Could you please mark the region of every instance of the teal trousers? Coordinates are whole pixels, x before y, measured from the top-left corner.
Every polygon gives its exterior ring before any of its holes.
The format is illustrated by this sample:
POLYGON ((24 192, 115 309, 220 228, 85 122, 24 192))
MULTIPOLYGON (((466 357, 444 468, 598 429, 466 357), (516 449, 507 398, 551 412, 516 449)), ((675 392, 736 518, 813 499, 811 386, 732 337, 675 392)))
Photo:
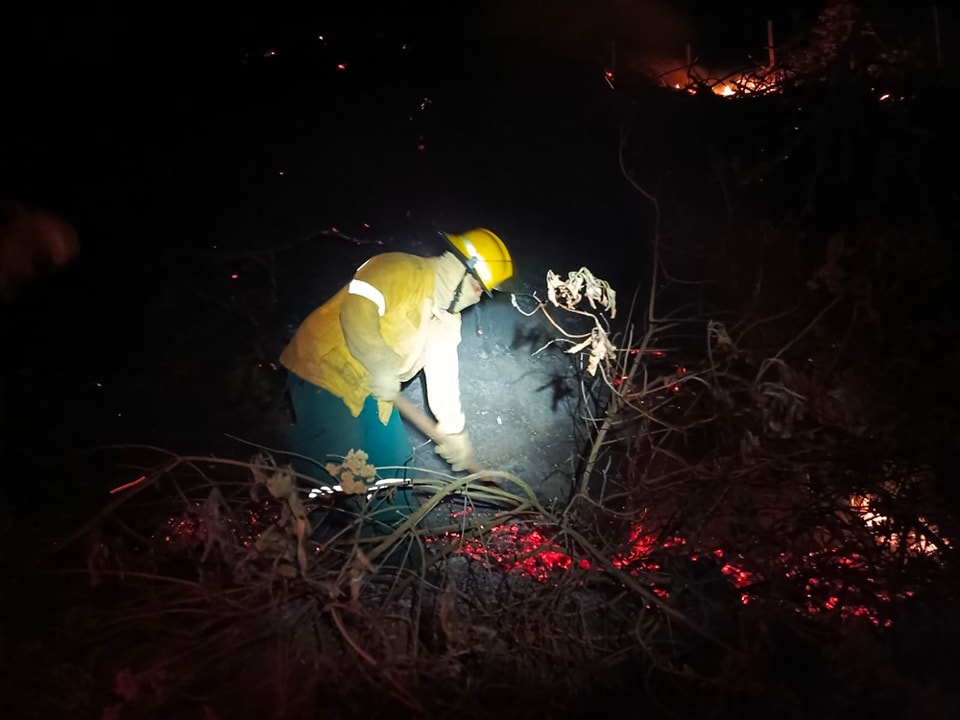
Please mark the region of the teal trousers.
MULTIPOLYGON (((291 450, 299 456, 291 461, 295 471, 314 478, 325 485, 334 485, 337 481, 324 470, 327 462, 340 463, 349 450, 364 450, 368 456, 368 462, 378 468, 377 478, 406 478, 408 464, 412 458, 412 445, 399 413, 395 407, 386 425, 380 423, 377 401, 368 396, 358 417, 354 417, 342 399, 292 373, 288 373, 287 386, 293 409, 295 423, 291 450)), ((386 534, 414 510, 417 504, 409 488, 395 491, 379 491, 372 497, 366 511, 372 517, 363 530, 377 534, 386 534)))

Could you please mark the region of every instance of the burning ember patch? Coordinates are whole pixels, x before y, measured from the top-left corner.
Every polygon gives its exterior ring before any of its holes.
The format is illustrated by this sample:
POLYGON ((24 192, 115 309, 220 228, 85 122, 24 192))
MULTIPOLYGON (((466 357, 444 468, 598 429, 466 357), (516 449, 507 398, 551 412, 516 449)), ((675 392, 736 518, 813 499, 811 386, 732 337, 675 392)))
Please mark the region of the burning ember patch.
MULTIPOLYGON (((480 563, 486 570, 553 584, 572 571, 575 583, 599 577, 644 587, 650 596, 680 602, 687 586, 707 597, 718 593, 732 603, 772 605, 800 615, 832 617, 844 621, 865 621, 877 627, 890 627, 899 602, 916 594, 921 580, 911 583, 903 569, 942 563, 941 554, 952 545, 937 526, 919 517, 913 523, 892 519, 890 499, 904 500, 908 491, 893 486, 880 495, 854 495, 843 514, 845 530, 815 549, 779 552, 769 544, 733 551, 718 541, 697 541, 674 532, 664 533, 653 521, 633 522, 626 530, 620 545, 600 547, 576 531, 564 532, 557 522, 541 516, 509 516, 479 517, 474 508, 457 508, 448 517, 464 525, 464 530, 422 534, 426 543, 480 563)), ((255 499, 230 508, 221 494, 212 492, 207 498, 192 500, 183 513, 168 518, 155 532, 153 537, 172 553, 188 553, 204 559, 217 547, 232 543, 250 553, 288 560, 296 544, 290 542, 291 516, 273 497, 255 499)), ((310 552, 323 557, 330 547, 315 544, 310 552)), ((297 577, 297 568, 289 561, 290 577, 297 577)))
MULTIPOLYGON (((728 584, 738 591, 741 604, 766 601, 770 599, 802 615, 834 614, 843 620, 866 620, 877 627, 890 627, 893 601, 905 599, 915 593, 908 587, 892 593, 881 580, 883 569, 857 552, 843 553, 829 549, 801 554, 782 553, 761 568, 742 556, 731 557, 720 547, 704 553, 686 550, 686 558, 694 563, 705 557, 719 563, 719 572, 728 584)), ((494 570, 521 575, 544 583, 571 569, 604 571, 599 562, 588 557, 575 557, 561 547, 542 529, 513 524, 493 527, 482 539, 470 538, 462 541, 460 534, 451 532, 432 540, 460 544, 458 552, 494 570)), ((652 573, 666 574, 657 558, 667 550, 673 557, 689 543, 682 537, 659 538, 636 524, 630 530, 628 550, 610 558, 610 565, 640 580, 652 573)), ((661 598, 670 598, 670 586, 662 586, 662 577, 649 589, 661 598)))
MULTIPOLYGON (((468 539, 463 541, 458 552, 482 563, 488 568, 519 573, 540 581, 547 581, 555 572, 568 569, 572 563, 572 558, 539 530, 535 528, 522 528, 518 525, 499 525, 491 529, 490 535, 482 539, 468 539)), ((445 534, 441 540, 454 543, 461 543, 460 533, 451 532, 445 534)))

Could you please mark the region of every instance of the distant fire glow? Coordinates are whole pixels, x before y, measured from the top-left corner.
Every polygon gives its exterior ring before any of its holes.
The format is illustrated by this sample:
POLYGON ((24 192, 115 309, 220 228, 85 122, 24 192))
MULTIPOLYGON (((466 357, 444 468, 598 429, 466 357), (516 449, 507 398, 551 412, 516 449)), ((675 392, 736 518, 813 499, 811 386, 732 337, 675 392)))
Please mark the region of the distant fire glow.
POLYGON ((660 85, 695 95, 703 91, 708 91, 715 95, 726 98, 741 97, 779 92, 786 78, 783 71, 759 67, 740 71, 702 67, 698 65, 683 65, 661 73, 654 78, 660 85))

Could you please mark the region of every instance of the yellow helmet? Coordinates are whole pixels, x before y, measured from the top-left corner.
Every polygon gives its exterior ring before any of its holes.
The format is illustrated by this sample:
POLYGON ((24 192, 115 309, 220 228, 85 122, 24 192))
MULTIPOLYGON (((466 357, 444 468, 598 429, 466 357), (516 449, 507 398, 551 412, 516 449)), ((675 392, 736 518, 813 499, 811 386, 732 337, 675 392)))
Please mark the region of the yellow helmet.
POLYGON ((510 254, 504 242, 493 232, 484 228, 476 228, 461 234, 445 234, 446 238, 467 268, 480 282, 487 294, 491 295, 493 289, 502 289, 502 285, 514 276, 514 265, 510 254))

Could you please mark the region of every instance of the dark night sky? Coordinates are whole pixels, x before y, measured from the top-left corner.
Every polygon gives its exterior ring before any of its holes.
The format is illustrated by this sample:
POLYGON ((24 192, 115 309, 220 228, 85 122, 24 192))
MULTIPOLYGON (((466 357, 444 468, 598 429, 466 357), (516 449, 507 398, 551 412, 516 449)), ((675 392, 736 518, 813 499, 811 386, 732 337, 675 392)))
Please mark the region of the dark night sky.
MULTIPOLYGON (((774 19, 779 42, 808 28, 828 0, 511 0, 487 0, 471 3, 439 3, 416 0, 401 3, 358 0, 336 3, 254 2, 242 5, 171 2, 143 4, 115 0, 78 3, 16 0, 5 4, 0 29, 7 67, 20 74, 25 68, 100 69, 123 63, 150 66, 162 55, 188 61, 222 62, 244 47, 294 34, 350 27, 357 31, 404 31, 447 50, 469 53, 487 38, 508 36, 570 50, 579 42, 595 42, 617 36, 624 40, 682 48, 689 40, 704 53, 752 52, 766 44, 766 19, 774 19)), ((893 0, 884 6, 917 6, 900 0, 893 0)))
MULTIPOLYGON (((164 107, 190 96, 214 100, 218 91, 225 91, 247 58, 260 58, 265 48, 314 43, 320 33, 355 59, 377 42, 410 42, 417 62, 432 74, 454 74, 466 64, 483 69, 485 57, 515 58, 519 52, 539 53, 541 57, 577 59, 590 72, 605 64, 614 38, 619 57, 647 50, 682 62, 687 41, 692 43, 695 58, 706 64, 764 56, 767 17, 775 19, 776 43, 784 43, 791 35, 806 32, 826 0, 743 0, 722 3, 709 0, 488 0, 476 3, 381 2, 304 3, 254 2, 249 6, 218 4, 220 9, 180 2, 141 4, 114 0, 77 3, 18 0, 4 7, 0 31, 0 62, 5 78, 5 101, 13 110, 0 115, 0 154, 20 137, 66 138, 71 133, 80 137, 87 126, 102 132, 121 111, 135 105, 145 109, 145 115, 160 117, 164 107)), ((373 72, 402 72, 388 63, 367 62, 373 72)), ((504 61, 492 66, 502 73, 511 66, 504 61)))
POLYGON ((765 21, 770 7, 794 26, 804 14, 793 7, 818 7, 818 1, 777 3, 772 0, 746 0, 724 3, 692 0, 489 0, 483 3, 365 2, 322 4, 255 2, 248 6, 218 4, 216 10, 199 3, 123 3, 116 0, 79 3, 19 1, 6 5, 0 28, 0 61, 15 110, 2 121, 22 130, 37 122, 47 127, 101 116, 110 108, 138 97, 155 104, 191 88, 215 90, 223 74, 235 71, 248 53, 254 56, 275 44, 313 41, 319 32, 352 49, 386 34, 416 45, 419 60, 452 68, 492 52, 513 53, 519 50, 596 62, 608 54, 611 39, 617 38, 624 53, 636 47, 682 59, 686 42, 691 41, 700 60, 720 62, 727 52, 741 60, 747 52, 760 55, 765 42, 765 21))
POLYGON ((495 0, 469 4, 353 2, 339 6, 272 3, 255 3, 241 11, 238 4, 218 11, 180 3, 152 4, 109 2, 77 3, 21 3, 7 9, 2 31, 7 65, 15 75, 41 77, 51 81, 93 71, 116 74, 134 67, 184 67, 227 62, 244 48, 291 35, 349 26, 356 31, 404 31, 427 40, 439 50, 469 53, 488 37, 505 35, 570 51, 579 42, 597 42, 613 36, 682 48, 687 41, 717 53, 732 48, 752 50, 765 43, 765 19, 773 16, 787 33, 809 20, 810 10, 822 4, 811 0, 786 3, 760 0, 721 3, 704 0, 511 0, 495 0))
MULTIPOLYGON (((619 58, 643 50, 681 61, 688 41, 701 62, 722 62, 726 53, 740 60, 749 52, 762 55, 768 9, 797 26, 803 8, 819 7, 817 0, 713 2, 702 0, 487 0, 478 3, 386 2, 299 3, 253 2, 249 6, 174 2, 142 4, 105 0, 81 3, 16 0, 4 7, 0 31, 0 63, 5 75, 5 99, 13 111, 0 114, 0 166, 0 194, 18 194, 18 167, 37 177, 56 176, 33 157, 37 151, 53 162, 82 150, 87 154, 68 165, 79 167, 100 156, 92 148, 123 147, 123 134, 143 136, 149 124, 163 129, 166 115, 217 111, 248 91, 247 63, 260 61, 266 48, 281 48, 286 58, 294 57, 297 46, 315 54, 317 34, 329 38, 323 62, 340 53, 357 65, 365 61, 368 80, 382 87, 415 79, 453 78, 463 87, 461 69, 469 67, 470 77, 492 83, 521 65, 558 75, 556 60, 565 60, 578 81, 606 64, 614 38, 619 58), (376 56, 376 47, 395 49, 400 42, 411 44, 410 63, 401 69, 387 52, 376 56)), ((286 68, 307 77, 314 68, 295 61, 286 68)))

